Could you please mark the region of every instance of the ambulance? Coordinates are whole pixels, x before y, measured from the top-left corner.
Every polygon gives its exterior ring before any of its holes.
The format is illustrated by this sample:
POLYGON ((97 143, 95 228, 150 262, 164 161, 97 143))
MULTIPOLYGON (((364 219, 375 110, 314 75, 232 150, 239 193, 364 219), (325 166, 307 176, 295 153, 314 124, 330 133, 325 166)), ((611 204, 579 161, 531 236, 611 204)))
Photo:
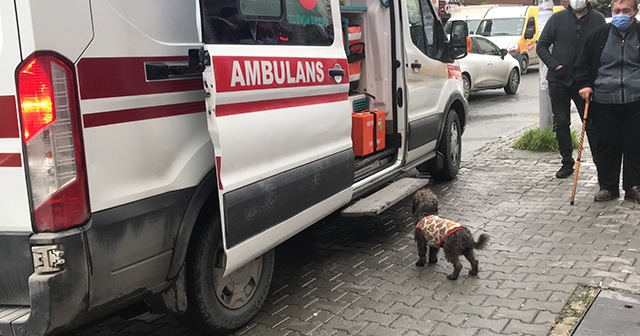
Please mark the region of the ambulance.
POLYGON ((230 333, 254 318, 267 296, 274 268, 274 247, 337 210, 346 216, 376 215, 386 208, 366 203, 375 192, 398 187, 406 196, 429 179, 405 177, 416 169, 440 180, 454 179, 460 166, 461 136, 468 121, 468 104, 462 93, 460 71, 452 62, 466 54, 466 24, 455 25, 447 36, 430 0, 135 0, 96 0, 80 1, 8 0, 0 2, 0 328, 1 336, 57 335, 144 300, 153 310, 174 314, 194 329, 217 334, 230 333))

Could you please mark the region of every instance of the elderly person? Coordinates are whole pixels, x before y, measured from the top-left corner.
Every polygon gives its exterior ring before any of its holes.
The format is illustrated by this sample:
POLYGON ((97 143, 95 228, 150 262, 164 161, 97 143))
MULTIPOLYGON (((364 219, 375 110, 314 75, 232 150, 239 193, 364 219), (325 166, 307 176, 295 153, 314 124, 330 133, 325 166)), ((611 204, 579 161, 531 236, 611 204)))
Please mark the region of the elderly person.
MULTIPOLYGON (((606 23, 602 14, 594 10, 588 0, 570 0, 566 10, 554 13, 545 25, 537 44, 536 51, 541 60, 549 69, 546 77, 549 85, 549 92, 553 116, 553 125, 562 159, 562 165, 556 174, 556 178, 566 178, 573 173, 574 165, 572 141, 570 127, 571 122, 570 107, 573 100, 581 118, 583 117, 585 102, 578 93, 579 88, 573 78, 573 67, 578 57, 578 53, 583 49, 587 36, 597 27, 606 23)), ((587 134, 595 162, 597 157, 594 152, 596 145, 596 136, 590 121, 587 128, 587 134)))
POLYGON ((640 204, 640 26, 635 18, 638 12, 638 0, 613 0, 612 5, 612 22, 596 29, 589 35, 575 68, 575 78, 580 89, 579 93, 582 98, 592 100, 588 117, 592 120, 596 131, 597 141, 596 148, 597 158, 596 163, 600 190, 595 194, 594 201, 599 202, 608 201, 619 197, 620 168, 623 160, 623 186, 625 198, 640 204))

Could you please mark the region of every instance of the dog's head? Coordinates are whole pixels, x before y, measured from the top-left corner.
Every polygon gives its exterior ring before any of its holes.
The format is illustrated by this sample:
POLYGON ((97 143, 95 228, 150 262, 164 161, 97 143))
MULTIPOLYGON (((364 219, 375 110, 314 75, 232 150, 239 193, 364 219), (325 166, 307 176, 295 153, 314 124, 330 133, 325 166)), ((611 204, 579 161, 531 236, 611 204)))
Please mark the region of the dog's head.
POLYGON ((419 190, 414 194, 413 199, 412 212, 415 218, 422 218, 431 215, 438 215, 438 200, 436 195, 429 189, 424 188, 419 190))

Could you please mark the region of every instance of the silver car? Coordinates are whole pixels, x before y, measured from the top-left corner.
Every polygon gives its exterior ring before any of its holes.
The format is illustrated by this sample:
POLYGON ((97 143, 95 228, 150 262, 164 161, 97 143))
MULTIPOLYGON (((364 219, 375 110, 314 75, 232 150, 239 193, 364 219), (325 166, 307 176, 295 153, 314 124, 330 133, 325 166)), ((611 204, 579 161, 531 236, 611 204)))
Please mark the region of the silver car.
POLYGON ((501 49, 489 40, 481 36, 475 35, 471 35, 471 48, 467 56, 457 61, 462 71, 464 94, 467 100, 470 92, 476 92, 481 90, 496 89, 503 88, 507 94, 516 94, 520 83, 520 66, 517 60, 507 53, 507 49, 501 49))

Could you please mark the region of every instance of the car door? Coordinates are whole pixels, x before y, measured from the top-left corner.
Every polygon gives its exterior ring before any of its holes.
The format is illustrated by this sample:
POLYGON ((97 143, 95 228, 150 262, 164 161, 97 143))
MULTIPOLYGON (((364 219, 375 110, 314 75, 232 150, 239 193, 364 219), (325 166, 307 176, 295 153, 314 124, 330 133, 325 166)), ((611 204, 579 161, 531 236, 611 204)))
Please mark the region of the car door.
POLYGON ((439 128, 445 108, 442 102, 446 102, 450 91, 449 85, 449 72, 447 66, 437 59, 443 48, 439 48, 441 41, 439 41, 436 26, 439 22, 428 0, 410 0, 401 2, 403 12, 408 14, 402 17, 403 35, 406 53, 405 75, 407 87, 406 101, 407 105, 409 141, 408 148, 410 158, 419 157, 434 150, 439 136, 439 128))
POLYGON ((471 84, 472 87, 477 88, 482 87, 484 82, 486 82, 487 70, 488 66, 486 56, 483 54, 476 41, 477 37, 471 37, 472 45, 468 55, 464 58, 459 61, 461 64, 461 70, 468 73, 470 78, 471 84))
POLYGON ((209 130, 215 153, 223 239, 227 262, 226 275, 350 201, 354 174, 354 159, 351 141, 351 110, 348 101, 348 87, 347 62, 341 34, 333 34, 333 25, 340 26, 340 17, 337 2, 330 0, 303 1, 295 0, 242 0, 229 3, 215 0, 200 0, 202 31, 205 47, 203 81, 208 96, 206 103, 209 130))
POLYGON ((481 85, 487 87, 501 86, 505 84, 508 75, 508 71, 506 63, 500 55, 500 49, 493 43, 487 39, 478 36, 475 41, 486 65, 485 72, 481 85))

